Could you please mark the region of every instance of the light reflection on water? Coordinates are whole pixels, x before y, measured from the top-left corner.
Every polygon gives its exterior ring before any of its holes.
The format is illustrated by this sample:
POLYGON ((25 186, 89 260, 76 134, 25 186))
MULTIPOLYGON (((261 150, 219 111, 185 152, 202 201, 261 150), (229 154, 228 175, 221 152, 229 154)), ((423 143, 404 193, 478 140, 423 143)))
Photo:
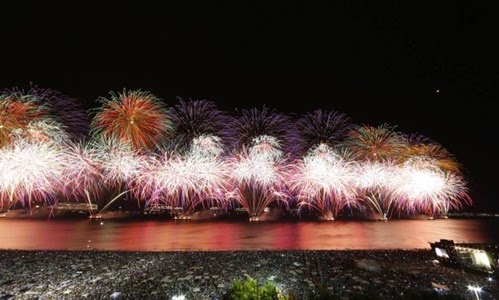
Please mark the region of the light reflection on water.
POLYGON ((374 221, 292 222, 182 221, 134 220, 100 220, 80 219, 74 220, 0 219, 0 249, 21 249, 86 250, 167 251, 200 250, 206 251, 227 250, 284 250, 310 249, 317 250, 358 249, 423 249, 430 248, 429 243, 444 239, 451 239, 457 242, 499 242, 499 219, 459 219, 374 221))

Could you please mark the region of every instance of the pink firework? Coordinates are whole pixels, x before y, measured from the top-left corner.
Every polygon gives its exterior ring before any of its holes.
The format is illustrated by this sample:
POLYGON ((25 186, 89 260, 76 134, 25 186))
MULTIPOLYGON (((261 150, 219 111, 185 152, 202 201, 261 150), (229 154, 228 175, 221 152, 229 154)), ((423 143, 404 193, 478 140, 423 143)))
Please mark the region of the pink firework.
POLYGON ((98 159, 98 153, 96 148, 93 148, 89 143, 69 143, 66 148, 66 159, 69 166, 64 172, 66 184, 65 185, 64 194, 69 198, 74 198, 78 199, 83 196, 89 201, 91 196, 96 199, 100 196, 104 180, 102 172, 102 166, 98 159))
POLYGON ((450 209, 460 209, 465 204, 470 204, 471 200, 467 192, 466 184, 461 176, 453 172, 445 171, 440 168, 437 160, 430 160, 426 158, 417 157, 413 157, 400 166, 396 182, 393 186, 393 194, 397 201, 397 205, 400 209, 412 214, 416 212, 427 214, 433 217, 440 214, 446 215, 450 209))
POLYGON ((357 176, 355 182, 358 189, 359 197, 360 202, 374 213, 378 219, 386 220, 392 212, 393 204, 392 191, 395 177, 397 176, 397 170, 396 165, 392 162, 387 160, 383 161, 373 161, 367 160, 361 162, 358 167, 357 176))
POLYGON ((216 157, 205 156, 206 153, 191 152, 184 156, 177 154, 172 154, 165 153, 160 159, 156 159, 154 164, 150 164, 148 168, 137 178, 133 193, 139 198, 147 201, 147 205, 158 203, 162 203, 172 208, 172 213, 174 208, 188 214, 192 212, 200 205, 204 207, 207 202, 211 205, 223 205, 225 191, 224 186, 226 169, 221 160, 216 157))
POLYGON ((299 201, 298 206, 300 210, 304 207, 310 207, 320 212, 322 216, 325 220, 334 220, 339 212, 346 207, 354 208, 358 206, 356 188, 354 181, 356 177, 356 163, 339 154, 325 144, 321 144, 314 148, 300 161, 296 164, 295 169, 291 178, 291 186, 299 201))
POLYGON ((271 203, 277 201, 287 204, 287 196, 284 192, 283 189, 288 170, 282 159, 282 153, 279 149, 279 144, 276 139, 270 136, 259 136, 253 140, 253 145, 247 150, 244 148, 240 153, 229 158, 230 186, 231 191, 228 196, 233 199, 247 211, 251 220, 258 220, 258 218, 271 203))
POLYGON ((53 143, 28 141, 24 140, 17 140, 9 146, 0 149, 0 184, 0 195, 2 206, 12 207, 18 201, 25 207, 31 208, 32 202, 45 202, 49 204, 53 204, 57 201, 56 196, 64 184, 64 171, 69 167, 60 146, 53 143))

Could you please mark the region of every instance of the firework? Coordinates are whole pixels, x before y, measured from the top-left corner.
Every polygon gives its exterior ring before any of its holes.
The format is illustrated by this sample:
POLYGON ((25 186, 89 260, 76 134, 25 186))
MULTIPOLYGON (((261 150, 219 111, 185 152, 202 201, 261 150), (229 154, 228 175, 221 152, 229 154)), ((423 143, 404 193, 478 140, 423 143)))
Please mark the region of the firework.
POLYGON ((413 157, 417 157, 426 158, 429 160, 435 160, 436 165, 441 169, 445 171, 453 172, 460 175, 462 175, 461 166, 453 154, 452 154, 446 149, 441 145, 427 138, 424 139, 420 138, 415 138, 410 136, 407 138, 409 146, 406 151, 404 156, 407 160, 413 157))
POLYGON ((249 147, 255 138, 262 136, 270 136, 277 140, 281 146, 281 150, 285 153, 291 153, 290 147, 296 146, 296 132, 291 118, 284 114, 280 113, 275 110, 271 110, 264 106, 261 109, 254 108, 252 109, 245 109, 241 110, 230 125, 233 130, 232 133, 232 139, 233 147, 240 150, 243 147, 249 147))
POLYGON ((324 219, 329 220, 333 220, 337 215, 339 211, 346 207, 352 208, 357 207, 357 200, 356 187, 354 183, 357 174, 355 162, 347 159, 343 156, 339 154, 326 144, 320 144, 311 150, 300 162, 296 164, 291 180, 292 190, 296 193, 299 200, 298 206, 300 210, 304 207, 310 207, 319 211, 324 219))
POLYGON ((172 121, 175 126, 174 139, 177 146, 183 149, 189 148, 193 140, 201 136, 214 136, 218 137, 220 143, 226 143, 228 138, 229 133, 227 129, 230 120, 227 114, 217 108, 214 102, 207 100, 184 101, 180 99, 178 104, 172 109, 172 121))
POLYGON ((433 217, 439 214, 446 215, 450 209, 456 209, 460 208, 465 204, 472 203, 468 195, 466 185, 461 176, 455 173, 442 170, 439 166, 438 161, 419 157, 413 157, 398 168, 398 175, 393 186, 393 193, 398 202, 398 206, 410 214, 416 212, 428 214, 433 217))
POLYGON ((214 158, 218 157, 222 154, 223 150, 220 138, 216 136, 210 135, 204 135, 204 134, 193 139, 189 152, 189 155, 195 156, 199 156, 207 158, 214 158))
POLYGON ((137 178, 135 193, 140 199, 146 199, 146 206, 158 203, 162 203, 172 208, 172 213, 174 208, 181 208, 182 212, 188 214, 192 212, 200 205, 204 207, 207 200, 210 205, 224 206, 223 202, 225 193, 224 185, 226 168, 224 168, 223 162, 216 157, 206 155, 206 152, 191 151, 188 155, 184 156, 177 154, 171 154, 165 153, 160 159, 156 159, 154 164, 150 164, 148 168, 137 178))
POLYGON ((400 133, 396 132, 386 124, 376 127, 365 125, 361 126, 350 132, 350 136, 346 139, 344 144, 352 153, 355 158, 359 160, 365 160, 382 161, 387 159, 392 160, 396 160, 400 159, 407 149, 406 141, 400 133))
POLYGON ((123 93, 115 93, 111 92, 109 99, 102 97, 97 100, 102 104, 96 111, 91 123, 92 129, 92 133, 96 135, 101 135, 106 138, 112 138, 117 139, 122 143, 130 144, 134 148, 140 150, 150 150, 161 143, 170 136, 173 129, 170 117, 170 112, 159 98, 148 92, 140 91, 130 91, 124 90, 123 93))
POLYGON ((98 163, 101 166, 105 185, 113 187, 114 186, 127 185, 134 179, 140 175, 143 169, 147 168, 150 157, 141 153, 129 144, 113 138, 106 138, 102 137, 91 141, 91 147, 96 151, 95 156, 98 163))
POLYGON ((257 219, 263 213, 265 208, 274 201, 280 201, 286 203, 286 195, 283 190, 287 170, 282 158, 282 152, 278 149, 279 143, 275 138, 268 136, 260 136, 253 139, 250 149, 243 148, 241 152, 233 156, 229 160, 228 167, 230 171, 230 185, 232 190, 229 196, 242 206, 249 214, 250 220, 257 219))
POLYGON ((23 206, 31 208, 32 202, 45 202, 50 205, 57 200, 55 196, 59 192, 60 188, 64 183, 64 170, 69 167, 59 146, 53 143, 43 142, 37 142, 26 140, 17 140, 9 146, 0 149, 0 187, 0 194, 2 205, 7 204, 8 208, 19 201, 23 206))
POLYGON ((359 163, 355 184, 359 190, 359 198, 361 202, 375 213, 379 219, 386 220, 388 217, 394 204, 392 194, 394 179, 397 175, 396 165, 392 162, 387 160, 383 161, 374 161, 366 160, 359 163))
POLYGON ((339 142, 344 140, 353 129, 354 126, 349 117, 342 113, 334 111, 324 111, 319 109, 311 113, 309 113, 299 118, 296 124, 297 131, 302 142, 302 152, 305 152, 318 146, 324 144, 330 146, 334 146, 339 142))
POLYGON ((88 136, 90 122, 87 114, 87 110, 78 99, 69 97, 57 91, 50 89, 38 88, 37 86, 33 86, 27 91, 21 89, 15 88, 5 91, 9 94, 18 98, 29 98, 33 99, 38 103, 40 107, 43 107, 52 120, 62 125, 68 137, 75 141, 84 139, 88 136))
POLYGON ((48 116, 48 113, 43 106, 40 106, 36 99, 30 96, 23 96, 16 94, 8 93, 0 94, 0 148, 9 145, 12 141, 12 135, 21 131, 25 132, 27 126, 33 122, 48 116))
POLYGON ((69 137, 66 132, 64 127, 60 124, 54 121, 49 118, 45 118, 37 120, 31 122, 23 129, 17 129, 11 132, 11 136, 16 140, 21 139, 28 140, 36 142, 44 142, 55 143, 61 145, 65 144, 69 141, 69 137))
POLYGON ((66 182, 64 192, 67 198, 72 198, 70 197, 78 198, 82 196, 87 197, 88 202, 91 195, 95 198, 98 198, 100 194, 104 180, 102 172, 102 166, 99 160, 97 148, 91 147, 90 143, 85 143, 79 142, 77 143, 68 143, 65 150, 67 163, 70 168, 64 169, 65 181, 66 182))

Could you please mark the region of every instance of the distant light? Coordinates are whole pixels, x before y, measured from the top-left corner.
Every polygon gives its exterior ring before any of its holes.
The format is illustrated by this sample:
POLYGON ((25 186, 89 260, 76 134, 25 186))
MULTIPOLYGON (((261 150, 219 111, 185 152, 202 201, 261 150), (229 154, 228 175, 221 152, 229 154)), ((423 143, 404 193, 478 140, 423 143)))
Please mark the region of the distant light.
POLYGON ((436 93, 439 93, 441 91, 438 89, 437 88, 436 93))
POLYGON ((179 295, 177 296, 173 296, 171 300, 183 300, 187 299, 185 297, 185 295, 179 295))
POLYGON ((487 281, 491 281, 489 282, 493 281, 493 278, 491 277, 486 278, 489 280, 487 281))
POLYGON ((481 292, 482 290, 482 288, 481 287, 473 286, 468 286, 468 289, 475 292, 481 292))

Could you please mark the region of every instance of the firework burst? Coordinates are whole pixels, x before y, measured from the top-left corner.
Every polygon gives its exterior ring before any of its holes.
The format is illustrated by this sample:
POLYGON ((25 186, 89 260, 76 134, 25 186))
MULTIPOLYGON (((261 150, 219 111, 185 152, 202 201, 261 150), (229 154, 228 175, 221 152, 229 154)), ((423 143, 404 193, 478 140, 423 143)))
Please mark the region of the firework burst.
POLYGON ((296 124, 296 128, 302 142, 302 152, 305 152, 318 146, 324 144, 330 146, 334 146, 339 142, 343 141, 353 129, 354 125, 349 117, 342 113, 334 111, 324 111, 319 109, 311 113, 309 113, 299 118, 296 124))
POLYGON ((36 99, 30 96, 24 96, 13 93, 4 93, 0 95, 0 148, 9 145, 12 141, 12 134, 21 131, 25 131, 29 124, 48 116, 48 112, 44 107, 40 105, 36 99))
POLYGON ((185 156, 165 153, 160 159, 156 159, 155 163, 150 165, 136 180, 135 194, 141 199, 146 199, 146 206, 158 203, 162 203, 173 208, 179 208, 187 214, 191 213, 200 205, 205 207, 205 204, 220 206, 224 206, 224 201, 225 189, 224 185, 226 176, 223 162, 216 157, 206 155, 204 151, 200 152, 192 151, 185 156))
POLYGON ((321 144, 310 150, 308 154, 299 162, 295 165, 295 169, 291 178, 291 189, 296 194, 299 201, 298 206, 300 210, 304 207, 310 207, 319 211, 325 220, 332 220, 337 217, 338 212, 347 206, 351 208, 357 207, 357 201, 356 187, 354 183, 357 174, 356 162, 347 159, 348 155, 341 155, 336 152, 326 144, 321 144))
POLYGON ((67 162, 59 146, 53 143, 43 142, 37 142, 26 140, 17 140, 9 146, 0 149, 0 187, 0 194, 2 205, 6 204, 10 207, 19 201, 24 207, 31 207, 32 202, 45 202, 52 205, 57 200, 56 195, 64 183, 64 170, 68 168, 67 162))
POLYGON ((358 173, 355 182, 356 185, 359 190, 359 198, 362 203, 370 209, 373 213, 377 214, 377 218, 380 219, 386 220, 391 212, 394 202, 393 203, 392 191, 395 177, 397 176, 397 169, 395 164, 390 161, 373 161, 368 160, 360 162, 358 169, 358 173))
POLYGON ((439 165, 437 160, 418 157, 413 157, 398 168, 398 176, 394 178, 393 191, 394 198, 396 199, 401 210, 405 210, 409 214, 417 212, 427 214, 433 217, 439 214, 446 215, 450 209, 459 209, 465 204, 470 204, 471 200, 467 193, 466 185, 461 176, 455 173, 442 170, 439 165))
POLYGON ((249 149, 244 148, 241 152, 229 158, 228 166, 229 170, 231 191, 228 196, 233 199, 247 211, 251 220, 257 220, 267 206, 275 201, 286 202, 287 195, 284 191, 284 184, 288 170, 282 158, 282 153, 277 147, 281 144, 273 137, 265 135, 254 138, 249 149))
POLYGON ((251 109, 245 109, 241 110, 230 125, 232 129, 232 138, 231 138, 234 148, 239 150, 243 147, 250 147, 255 138, 262 136, 271 136, 279 142, 284 153, 290 153, 290 147, 294 147, 296 144, 296 130, 294 130, 294 124, 289 116, 267 108, 265 105, 260 109, 255 108, 251 109))
POLYGON ((461 164, 457 160, 454 155, 449 152, 449 151, 439 144, 427 138, 423 140, 419 138, 419 139, 409 137, 407 138, 409 146, 406 151, 404 156, 406 160, 407 160, 413 157, 419 157, 426 158, 430 160, 435 160, 436 165, 441 169, 445 171, 453 172, 460 175, 462 174, 461 168, 461 164))
POLYGON ((101 166, 104 180, 104 184, 111 187, 120 186, 124 184, 127 185, 139 175, 149 165, 149 156, 142 154, 128 143, 124 143, 119 140, 111 138, 99 138, 99 139, 91 141, 91 147, 96 151, 95 155, 98 163, 101 166))
POLYGON ((19 99, 24 98, 29 98, 34 99, 42 107, 43 107, 53 120, 61 125, 65 130, 67 136, 74 141, 86 139, 88 135, 90 127, 90 121, 87 114, 87 110, 78 99, 69 97, 57 91, 50 89, 38 88, 37 86, 33 86, 28 90, 24 90, 16 88, 5 91, 19 99))
POLYGON ((150 150, 154 147, 160 144, 171 135, 173 128, 170 116, 170 112, 159 98, 148 92, 138 90, 136 91, 130 91, 124 90, 123 93, 117 93, 110 92, 110 99, 102 97, 97 100, 102 104, 96 111, 91 123, 92 133, 97 135, 101 135, 106 138, 113 138, 117 139, 123 143, 129 144, 134 148, 140 150, 150 150))
POLYGON ((361 126, 350 132, 350 136, 346 139, 344 144, 352 153, 355 158, 359 160, 364 160, 381 161, 389 159, 390 160, 399 160, 405 152, 407 148, 406 141, 401 134, 395 131, 386 124, 376 127, 365 125, 361 126))
POLYGON ((174 138, 173 138, 178 147, 182 149, 187 149, 195 139, 201 136, 214 136, 218 137, 220 143, 227 143, 229 135, 227 128, 230 121, 228 114, 218 109, 213 101, 205 100, 195 100, 185 101, 180 99, 178 104, 172 109, 172 121, 175 125, 174 138))
POLYGON ((67 163, 71 167, 66 169, 64 173, 66 185, 65 183, 64 195, 69 198, 80 198, 81 196, 86 197, 88 201, 92 201, 88 197, 93 196, 94 198, 98 198, 102 189, 102 183, 105 181, 102 173, 102 166, 100 162, 97 148, 91 147, 90 143, 77 142, 79 143, 68 143, 65 150, 67 163))

